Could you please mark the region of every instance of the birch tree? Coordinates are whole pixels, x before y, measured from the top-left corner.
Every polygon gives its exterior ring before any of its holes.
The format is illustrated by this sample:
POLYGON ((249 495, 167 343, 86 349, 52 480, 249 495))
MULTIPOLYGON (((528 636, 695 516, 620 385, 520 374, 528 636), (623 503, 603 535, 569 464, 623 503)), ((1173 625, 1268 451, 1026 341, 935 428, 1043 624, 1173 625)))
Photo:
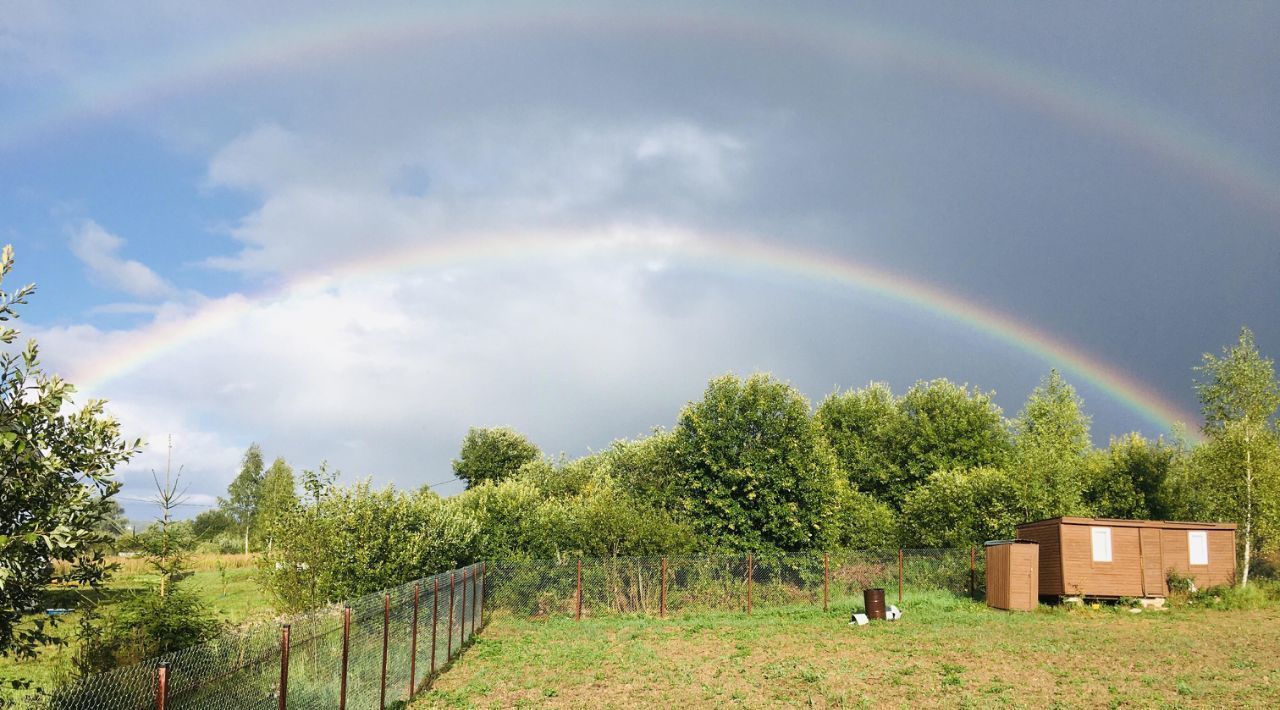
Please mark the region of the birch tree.
POLYGON ((1201 366, 1195 369, 1205 378, 1195 382, 1205 420, 1203 430, 1208 439, 1200 458, 1206 483, 1212 485, 1218 516, 1234 520, 1242 526, 1242 571, 1240 586, 1247 586, 1251 564, 1259 547, 1268 544, 1268 532, 1275 532, 1280 494, 1280 441, 1277 436, 1276 415, 1280 402, 1280 384, 1277 380, 1273 361, 1259 354, 1253 333, 1243 327, 1238 343, 1224 349, 1221 357, 1206 353, 1201 366))

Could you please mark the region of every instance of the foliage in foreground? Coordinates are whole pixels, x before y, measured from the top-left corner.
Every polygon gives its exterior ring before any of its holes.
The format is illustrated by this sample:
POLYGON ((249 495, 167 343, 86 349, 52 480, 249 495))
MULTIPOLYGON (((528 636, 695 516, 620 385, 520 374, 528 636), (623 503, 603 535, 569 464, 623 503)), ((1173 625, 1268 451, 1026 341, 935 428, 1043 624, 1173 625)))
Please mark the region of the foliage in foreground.
MULTIPOLYGON (((33 284, 10 292, 0 291, 0 655, 33 656, 38 645, 59 642, 44 619, 24 620, 24 615, 38 607, 52 578, 54 561, 69 561, 65 578, 96 588, 109 572, 101 551, 111 536, 101 523, 115 511, 111 498, 120 486, 111 476, 115 467, 131 458, 141 444, 123 440, 117 421, 105 414, 102 401, 92 401, 75 411, 69 411, 75 387, 41 369, 36 341, 29 341, 20 353, 8 350, 20 333, 9 324, 34 291, 33 284)), ((13 248, 5 247, 0 257, 0 286, 13 267, 13 248)))

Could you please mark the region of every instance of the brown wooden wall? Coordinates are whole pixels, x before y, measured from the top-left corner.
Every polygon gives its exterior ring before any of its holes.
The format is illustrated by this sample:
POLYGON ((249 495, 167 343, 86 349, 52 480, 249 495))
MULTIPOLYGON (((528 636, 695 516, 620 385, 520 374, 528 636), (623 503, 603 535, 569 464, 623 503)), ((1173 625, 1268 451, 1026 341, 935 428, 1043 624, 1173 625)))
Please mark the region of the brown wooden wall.
POLYGON ((1195 524, 1077 519, 1054 519, 1018 526, 1017 537, 1039 542, 1039 593, 1043 596, 1060 596, 1135 597, 1168 595, 1167 576, 1170 570, 1192 577, 1199 588, 1231 584, 1235 581, 1236 566, 1235 531, 1230 529, 1199 528, 1195 524), (1090 527, 1107 527, 1111 529, 1112 562, 1093 562, 1090 527), (1190 566, 1187 534, 1190 529, 1207 531, 1209 565, 1190 566))
POLYGON ((1039 543, 1039 595, 1044 596, 1065 596, 1067 592, 1064 587, 1062 573, 1063 569, 1060 542, 1059 521, 1051 520, 1019 526, 1016 535, 1021 539, 1031 540, 1039 543))
POLYGON ((1161 540, 1165 571, 1172 570, 1186 576, 1192 577, 1199 588, 1234 584, 1236 580, 1236 548, 1234 531, 1226 530, 1209 530, 1207 538, 1209 561, 1207 566, 1190 566, 1187 530, 1181 529, 1166 529, 1162 530, 1161 540))
POLYGON ((1092 557, 1091 525, 1063 524, 1061 530, 1064 566, 1063 574, 1067 596, 1141 597, 1143 593, 1140 559, 1139 528, 1105 526, 1111 528, 1112 562, 1093 562, 1092 557))
POLYGON ((987 605, 1001 609, 1030 611, 1036 607, 1039 601, 1038 583, 1039 551, 1037 544, 1017 543, 986 545, 987 605))

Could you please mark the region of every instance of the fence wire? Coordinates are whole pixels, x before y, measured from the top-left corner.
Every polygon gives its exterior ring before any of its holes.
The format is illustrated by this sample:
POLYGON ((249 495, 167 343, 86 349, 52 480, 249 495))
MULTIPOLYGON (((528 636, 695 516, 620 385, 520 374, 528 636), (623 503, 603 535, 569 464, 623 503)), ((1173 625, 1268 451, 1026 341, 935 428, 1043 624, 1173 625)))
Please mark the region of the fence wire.
POLYGON ((985 559, 973 549, 894 549, 803 553, 771 556, 633 557, 496 562, 489 565, 487 609, 529 617, 588 617, 621 614, 657 615, 690 611, 746 611, 753 608, 799 605, 828 606, 862 602, 863 589, 884 588, 888 601, 895 602, 900 594, 939 590, 980 599, 985 592, 985 559))
POLYGON ((684 557, 622 557, 602 559, 484 563, 464 567, 271 624, 250 627, 174 653, 79 680, 55 691, 46 707, 58 710, 142 710, 160 707, 160 667, 164 665, 167 690, 163 707, 182 710, 265 709, 283 707, 309 709, 353 708, 379 708, 409 699, 454 659, 493 610, 529 617, 596 617, 618 614, 660 615, 704 611, 750 611, 755 608, 807 605, 825 608, 861 603, 864 589, 882 588, 891 603, 904 594, 935 590, 981 598, 985 592, 985 556, 972 549, 823 551, 799 554, 684 557), (283 663, 283 627, 288 624, 288 663, 283 663))
POLYGON ((348 708, 378 708, 408 699, 463 649, 464 645, 481 626, 485 593, 484 565, 478 564, 403 584, 395 588, 285 619, 279 624, 259 625, 221 636, 201 645, 76 681, 55 691, 46 706, 58 710, 142 710, 161 707, 161 666, 165 680, 164 707, 179 710, 277 709, 284 692, 286 708, 330 710, 344 705, 348 708), (282 664, 285 624, 288 628, 288 664, 282 664))

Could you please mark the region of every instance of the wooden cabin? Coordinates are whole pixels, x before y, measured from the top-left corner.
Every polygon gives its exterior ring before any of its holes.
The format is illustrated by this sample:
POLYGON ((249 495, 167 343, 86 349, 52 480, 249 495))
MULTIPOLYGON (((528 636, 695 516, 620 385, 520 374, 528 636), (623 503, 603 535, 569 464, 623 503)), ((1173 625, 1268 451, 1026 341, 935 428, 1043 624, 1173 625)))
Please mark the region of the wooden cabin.
POLYGON ((1043 597, 1164 597, 1168 595, 1167 577, 1170 571, 1192 578, 1198 588, 1233 584, 1236 576, 1235 524, 1058 517, 1017 526, 1017 538, 1039 542, 1039 594, 1043 597))
POLYGON ((986 599, 988 606, 998 609, 1028 611, 1034 610, 1039 602, 1038 581, 1039 545, 1033 541, 1016 539, 1011 540, 987 541, 984 546, 986 555, 986 599))

